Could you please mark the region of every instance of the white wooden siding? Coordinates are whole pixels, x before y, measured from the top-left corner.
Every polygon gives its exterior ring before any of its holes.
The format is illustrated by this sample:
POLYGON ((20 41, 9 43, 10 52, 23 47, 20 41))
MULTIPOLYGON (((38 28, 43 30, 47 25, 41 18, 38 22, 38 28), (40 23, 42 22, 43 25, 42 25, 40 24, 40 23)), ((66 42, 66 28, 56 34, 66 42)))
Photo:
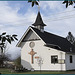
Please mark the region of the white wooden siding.
MULTIPOLYGON (((35 52, 36 52, 38 53, 34 55, 34 57, 37 56, 41 56, 43 60, 43 63, 41 69, 44 70, 64 70, 62 71, 66 70, 65 65, 66 64, 57 64, 59 63, 55 64, 51 64, 51 55, 58 55, 58 59, 61 59, 61 51, 57 50, 44 46, 45 43, 41 40, 37 40, 39 41, 34 41, 35 43, 35 47, 33 48, 35 52)), ((23 66, 24 67, 30 70, 32 68, 34 68, 36 70, 40 70, 40 68, 37 63, 37 59, 34 58, 34 64, 31 63, 31 56, 32 55, 28 54, 31 50, 31 48, 29 46, 30 41, 28 42, 26 42, 22 48, 21 53, 21 63, 23 66)), ((62 59, 65 59, 65 52, 62 52, 62 59)))
POLYGON ((75 69, 75 55, 73 54, 66 54, 66 62, 65 60, 66 64, 66 70, 71 70, 75 69), (70 55, 72 55, 73 60, 72 61, 74 62, 70 63, 70 55))

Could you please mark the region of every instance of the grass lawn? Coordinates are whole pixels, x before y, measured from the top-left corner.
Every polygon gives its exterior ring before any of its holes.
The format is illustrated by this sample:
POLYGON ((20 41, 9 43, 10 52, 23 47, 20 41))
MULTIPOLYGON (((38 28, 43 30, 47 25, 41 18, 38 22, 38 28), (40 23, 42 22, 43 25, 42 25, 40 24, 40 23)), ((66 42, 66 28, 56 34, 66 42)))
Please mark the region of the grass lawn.
POLYGON ((2 68, 0 68, 0 73, 4 74, 9 73, 10 73, 10 69, 2 68))
POLYGON ((69 72, 65 71, 67 72, 56 72, 44 71, 46 72, 43 71, 40 73, 40 71, 28 72, 23 72, 19 73, 15 72, 11 72, 11 70, 9 69, 4 68, 0 68, 0 73, 5 74, 67 74, 68 73, 69 74, 73 73, 74 74, 73 72, 75 71, 70 71, 72 72, 68 71, 69 72))

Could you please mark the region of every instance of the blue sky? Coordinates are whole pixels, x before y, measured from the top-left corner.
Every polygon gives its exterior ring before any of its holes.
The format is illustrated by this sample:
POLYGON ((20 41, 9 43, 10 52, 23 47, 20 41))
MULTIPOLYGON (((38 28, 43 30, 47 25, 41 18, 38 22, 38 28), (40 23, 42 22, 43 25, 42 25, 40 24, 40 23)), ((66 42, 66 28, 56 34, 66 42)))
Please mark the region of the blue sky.
MULTIPOLYGON (((31 3, 29 3, 26 1, 0 1, 0 33, 5 32, 7 32, 9 34, 17 34, 18 36, 18 38, 19 40, 29 26, 31 26, 31 24, 33 24, 36 18, 38 11, 38 6, 31 7, 31 3)), ((63 3, 62 5, 62 1, 40 1, 40 10, 42 18, 44 22, 47 26, 46 25, 45 30, 60 36, 65 37, 66 37, 69 31, 71 31, 74 36, 75 36, 75 8, 72 7, 74 6, 69 6, 67 9, 63 3)), ((16 57, 15 56, 16 55, 20 55, 20 49, 16 48, 15 46, 17 42, 14 43, 13 41, 12 45, 9 45, 9 49, 8 52, 12 54, 12 58, 13 57, 16 57), (14 52, 14 56, 13 56, 13 55, 14 52)))

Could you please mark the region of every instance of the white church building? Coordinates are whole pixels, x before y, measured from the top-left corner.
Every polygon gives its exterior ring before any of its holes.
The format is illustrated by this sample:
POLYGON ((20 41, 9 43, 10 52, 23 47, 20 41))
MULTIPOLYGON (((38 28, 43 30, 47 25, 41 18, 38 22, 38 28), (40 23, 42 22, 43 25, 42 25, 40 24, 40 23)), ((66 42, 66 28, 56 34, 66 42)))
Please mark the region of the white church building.
POLYGON ((32 69, 36 70, 40 70, 41 67, 41 70, 52 71, 59 71, 74 70, 75 68, 75 46, 69 42, 66 38, 50 33, 44 30, 44 28, 46 25, 44 24, 40 14, 40 13, 39 11, 35 22, 35 23, 30 26, 26 31, 17 44, 17 47, 21 47, 21 63, 23 67, 29 70, 33 70, 32 69))

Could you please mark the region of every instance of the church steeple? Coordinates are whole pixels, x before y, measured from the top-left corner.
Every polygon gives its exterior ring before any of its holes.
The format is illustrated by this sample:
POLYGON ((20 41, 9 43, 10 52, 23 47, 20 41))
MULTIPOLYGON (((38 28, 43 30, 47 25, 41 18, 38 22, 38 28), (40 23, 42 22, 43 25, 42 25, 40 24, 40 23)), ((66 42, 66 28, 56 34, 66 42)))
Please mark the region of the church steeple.
POLYGON ((43 22, 42 18, 41 17, 40 13, 39 11, 35 22, 34 24, 31 24, 36 28, 43 32, 44 32, 44 26, 46 26, 43 22))

